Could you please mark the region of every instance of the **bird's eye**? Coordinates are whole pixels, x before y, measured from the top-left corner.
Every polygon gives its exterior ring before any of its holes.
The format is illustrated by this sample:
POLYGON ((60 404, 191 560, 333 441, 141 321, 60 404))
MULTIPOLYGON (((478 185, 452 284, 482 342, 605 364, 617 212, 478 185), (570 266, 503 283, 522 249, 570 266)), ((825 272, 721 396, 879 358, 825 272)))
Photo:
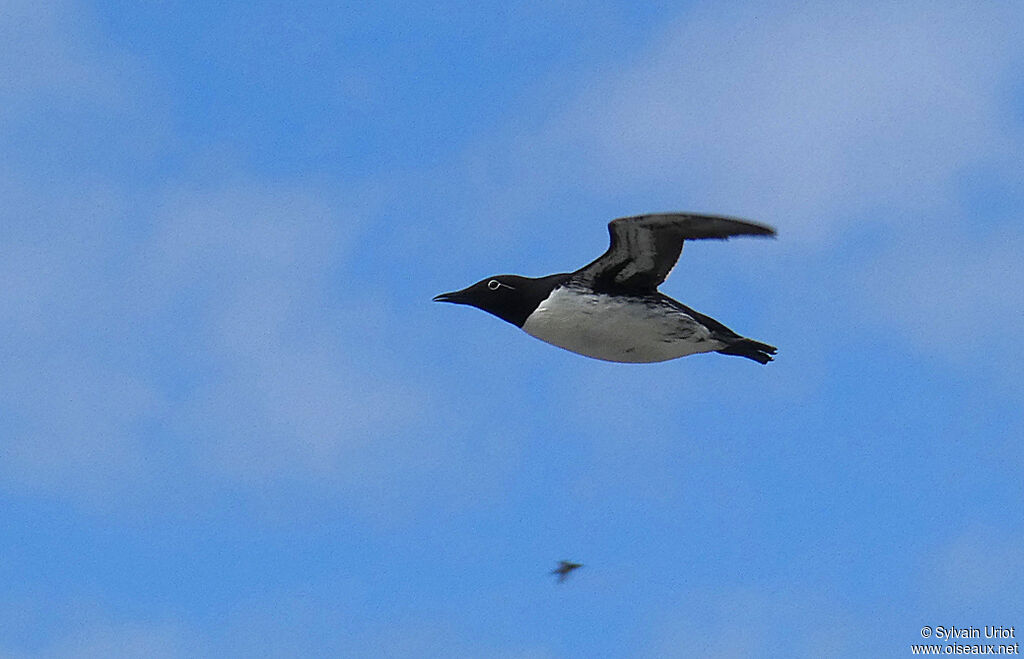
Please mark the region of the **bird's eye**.
POLYGON ((515 290, 515 287, 500 281, 496 279, 492 279, 487 282, 487 288, 492 291, 496 291, 500 288, 506 288, 510 290, 515 290))

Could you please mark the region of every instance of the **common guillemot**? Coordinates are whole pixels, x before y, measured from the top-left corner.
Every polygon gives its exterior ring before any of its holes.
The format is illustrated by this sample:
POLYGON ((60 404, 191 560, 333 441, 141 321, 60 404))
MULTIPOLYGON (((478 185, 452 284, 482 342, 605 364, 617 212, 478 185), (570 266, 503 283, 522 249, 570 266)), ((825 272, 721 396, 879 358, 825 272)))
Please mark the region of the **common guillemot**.
POLYGON ((514 275, 495 275, 462 290, 438 295, 433 300, 475 306, 517 326, 538 339, 576 353, 601 360, 630 363, 660 362, 696 353, 713 352, 746 357, 765 365, 772 360, 777 348, 741 336, 719 322, 688 307, 656 290, 677 263, 685 239, 724 239, 738 235, 775 236, 774 228, 725 216, 673 213, 643 215, 616 219, 609 223, 610 246, 602 256, 573 273, 559 273, 537 278, 514 275))

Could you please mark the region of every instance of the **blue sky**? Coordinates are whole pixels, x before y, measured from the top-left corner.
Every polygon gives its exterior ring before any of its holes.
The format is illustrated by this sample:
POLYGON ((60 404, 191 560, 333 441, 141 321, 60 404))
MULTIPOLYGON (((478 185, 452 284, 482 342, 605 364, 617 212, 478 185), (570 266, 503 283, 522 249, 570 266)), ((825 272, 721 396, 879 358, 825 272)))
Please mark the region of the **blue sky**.
POLYGON ((1018 43, 1024 10, 1015 3, 679 3, 451 4, 22 2, 0 2, 0 554, 0 656, 762 657, 904 656, 923 626, 1024 625, 1024 393, 1016 369, 1024 355, 1024 57, 1018 43), (780 351, 770 366, 712 354, 644 367, 596 362, 550 347, 481 312, 430 303, 431 296, 500 272, 540 275, 580 267, 606 248, 605 222, 620 215, 671 210, 722 212, 776 225, 779 239, 689 244, 663 291, 780 351), (587 565, 560 587, 546 573, 563 557, 587 565))

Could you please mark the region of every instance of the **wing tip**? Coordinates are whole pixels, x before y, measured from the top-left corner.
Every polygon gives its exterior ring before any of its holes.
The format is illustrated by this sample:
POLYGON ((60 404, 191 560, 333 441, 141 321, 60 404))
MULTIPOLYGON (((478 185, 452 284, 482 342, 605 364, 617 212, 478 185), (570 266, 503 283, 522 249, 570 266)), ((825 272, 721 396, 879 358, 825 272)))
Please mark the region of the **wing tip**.
POLYGON ((663 213, 651 213, 621 217, 613 220, 608 224, 610 229, 612 224, 619 222, 651 220, 662 219, 668 221, 688 220, 692 221, 696 220, 725 222, 733 225, 726 231, 714 231, 701 235, 694 235, 689 238, 700 238, 727 239, 733 236, 756 236, 777 238, 777 229, 772 226, 751 221, 740 217, 716 214, 685 212, 665 212, 663 213))

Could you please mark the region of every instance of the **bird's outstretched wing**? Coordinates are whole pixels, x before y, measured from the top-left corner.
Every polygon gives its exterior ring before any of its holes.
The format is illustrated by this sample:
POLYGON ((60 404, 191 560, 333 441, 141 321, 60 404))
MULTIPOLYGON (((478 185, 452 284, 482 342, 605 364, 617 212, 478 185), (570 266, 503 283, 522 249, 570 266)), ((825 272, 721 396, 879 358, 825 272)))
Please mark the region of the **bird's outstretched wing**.
POLYGON ((775 230, 768 226, 729 217, 680 213, 667 213, 618 218, 609 223, 610 245, 607 251, 596 260, 572 274, 574 279, 597 290, 611 293, 650 294, 665 280, 679 258, 684 240, 699 239, 724 239, 738 235, 775 236, 775 230))
POLYGON ((563 583, 572 571, 584 566, 582 564, 576 563, 570 561, 562 560, 557 568, 550 573, 558 576, 557 583, 563 583))

